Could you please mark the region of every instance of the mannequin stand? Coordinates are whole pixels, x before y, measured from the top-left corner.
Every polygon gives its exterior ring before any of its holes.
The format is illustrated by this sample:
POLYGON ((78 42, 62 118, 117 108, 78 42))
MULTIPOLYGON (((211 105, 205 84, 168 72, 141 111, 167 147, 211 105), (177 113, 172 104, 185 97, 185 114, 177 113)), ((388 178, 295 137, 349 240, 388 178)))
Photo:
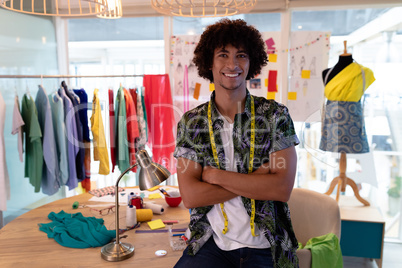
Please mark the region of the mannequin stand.
POLYGON ((346 158, 346 153, 342 152, 340 156, 339 169, 340 173, 338 177, 335 177, 332 181, 328 190, 325 194, 330 195, 333 191, 336 186, 338 186, 337 191, 336 197, 336 201, 339 202, 339 198, 340 192, 345 193, 346 188, 346 184, 352 187, 354 194, 359 201, 365 205, 363 206, 370 206, 370 203, 364 199, 360 196, 359 191, 355 182, 351 179, 346 176, 346 165, 347 167, 346 158))

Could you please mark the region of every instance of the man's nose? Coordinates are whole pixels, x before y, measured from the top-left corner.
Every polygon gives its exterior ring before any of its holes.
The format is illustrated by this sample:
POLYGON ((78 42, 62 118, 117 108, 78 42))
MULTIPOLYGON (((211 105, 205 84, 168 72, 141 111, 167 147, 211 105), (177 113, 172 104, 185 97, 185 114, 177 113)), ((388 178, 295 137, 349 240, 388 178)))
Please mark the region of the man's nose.
POLYGON ((228 57, 227 63, 227 67, 233 69, 238 66, 239 63, 237 57, 233 56, 235 57, 228 57))

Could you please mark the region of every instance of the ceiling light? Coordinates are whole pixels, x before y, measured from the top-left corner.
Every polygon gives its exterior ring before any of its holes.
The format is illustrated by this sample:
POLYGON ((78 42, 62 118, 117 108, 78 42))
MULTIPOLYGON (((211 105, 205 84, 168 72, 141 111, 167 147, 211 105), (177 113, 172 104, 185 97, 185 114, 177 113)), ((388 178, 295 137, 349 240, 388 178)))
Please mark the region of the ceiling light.
POLYGON ((86 16, 95 15, 99 14, 105 11, 100 9, 100 7, 107 8, 107 0, 46 0, 42 1, 34 0, 0 0, 0 6, 7 9, 18 12, 28 14, 35 15, 54 16, 67 17, 86 16))
POLYGON ((97 8, 99 12, 98 13, 97 17, 107 19, 114 19, 121 18, 123 14, 122 9, 122 4, 121 0, 106 0, 106 2, 107 6, 102 5, 98 5, 97 8))
POLYGON ((256 4, 257 0, 151 0, 151 4, 154 9, 160 13, 171 16, 192 17, 211 17, 230 16, 238 14, 245 13, 251 10, 256 4))

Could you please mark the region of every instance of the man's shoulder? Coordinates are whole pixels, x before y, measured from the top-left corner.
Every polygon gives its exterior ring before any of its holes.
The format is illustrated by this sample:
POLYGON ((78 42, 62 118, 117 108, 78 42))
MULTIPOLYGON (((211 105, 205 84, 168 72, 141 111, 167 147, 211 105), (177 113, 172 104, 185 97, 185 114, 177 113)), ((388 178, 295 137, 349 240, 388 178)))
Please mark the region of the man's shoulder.
POLYGON ((274 112, 272 111, 281 112, 287 110, 287 107, 283 104, 280 103, 272 99, 267 99, 264 97, 257 96, 253 96, 256 110, 257 113, 261 114, 265 114, 268 112, 274 112))
POLYGON ((203 115, 207 114, 208 106, 208 102, 204 102, 206 103, 201 104, 194 108, 184 113, 183 117, 181 117, 186 119, 194 117, 194 116, 203 115))

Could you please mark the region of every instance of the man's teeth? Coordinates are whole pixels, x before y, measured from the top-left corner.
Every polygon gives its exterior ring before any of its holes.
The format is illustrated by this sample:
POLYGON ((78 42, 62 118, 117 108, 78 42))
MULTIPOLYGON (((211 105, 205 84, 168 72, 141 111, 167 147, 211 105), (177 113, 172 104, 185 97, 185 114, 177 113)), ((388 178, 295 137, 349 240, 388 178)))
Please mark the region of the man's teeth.
POLYGON ((225 76, 232 77, 236 77, 240 74, 225 74, 225 76))

